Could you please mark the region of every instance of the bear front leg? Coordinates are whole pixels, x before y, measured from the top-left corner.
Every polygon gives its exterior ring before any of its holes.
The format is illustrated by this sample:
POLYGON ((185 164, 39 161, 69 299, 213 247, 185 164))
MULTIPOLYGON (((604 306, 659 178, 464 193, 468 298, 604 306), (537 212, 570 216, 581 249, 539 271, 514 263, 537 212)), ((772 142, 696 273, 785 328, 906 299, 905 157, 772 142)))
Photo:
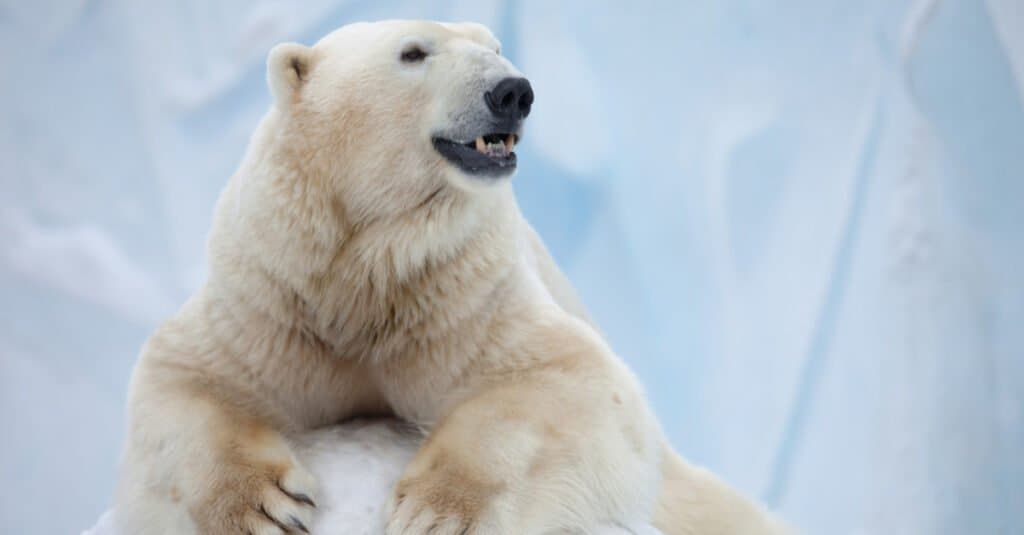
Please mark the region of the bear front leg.
POLYGON ((636 526, 650 522, 660 480, 659 465, 663 451, 660 432, 630 374, 605 350, 585 340, 563 340, 559 351, 532 368, 489 378, 486 384, 452 410, 431 433, 396 486, 386 507, 388 534, 526 534, 556 532, 587 533, 602 525, 636 526))
POLYGON ((121 533, 170 534, 264 535, 307 532, 312 523, 317 485, 312 475, 299 464, 284 436, 254 410, 243 403, 225 401, 218 393, 227 390, 224 385, 163 382, 152 381, 134 394, 131 406, 130 431, 118 494, 116 515, 121 533))

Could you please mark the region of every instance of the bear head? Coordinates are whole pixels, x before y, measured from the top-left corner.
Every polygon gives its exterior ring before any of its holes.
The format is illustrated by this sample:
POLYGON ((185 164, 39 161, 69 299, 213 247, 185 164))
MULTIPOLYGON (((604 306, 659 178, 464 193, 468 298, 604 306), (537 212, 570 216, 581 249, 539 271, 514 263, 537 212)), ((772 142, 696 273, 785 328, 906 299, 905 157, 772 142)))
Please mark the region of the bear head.
POLYGON ((268 81, 275 103, 277 139, 303 167, 302 174, 325 183, 355 217, 370 218, 407 211, 449 187, 473 195, 493 189, 512 175, 517 165, 514 149, 533 101, 531 85, 507 59, 501 56, 500 44, 486 27, 472 23, 451 24, 417 21, 386 21, 346 25, 309 47, 290 42, 275 46, 268 56, 268 81))

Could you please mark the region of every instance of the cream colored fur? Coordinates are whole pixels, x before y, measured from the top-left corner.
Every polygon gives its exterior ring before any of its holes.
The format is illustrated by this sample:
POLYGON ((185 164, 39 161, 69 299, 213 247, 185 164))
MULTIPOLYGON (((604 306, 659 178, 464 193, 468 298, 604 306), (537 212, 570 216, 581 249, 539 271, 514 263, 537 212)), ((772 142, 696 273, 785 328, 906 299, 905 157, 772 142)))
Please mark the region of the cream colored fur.
POLYGON ((601 522, 633 525, 651 520, 666 534, 744 534, 783 533, 770 517, 700 469, 692 467, 670 451, 635 379, 592 327, 571 288, 518 210, 509 181, 466 177, 438 155, 429 139, 479 102, 482 89, 497 77, 518 75, 489 31, 478 25, 391 21, 346 26, 309 48, 295 44, 278 45, 268 59, 268 80, 276 102, 256 131, 240 167, 221 195, 209 241, 210 274, 207 283, 147 341, 133 375, 129 406, 129 432, 116 506, 121 533, 151 534, 300 532, 314 515, 318 482, 294 458, 288 442, 296 433, 359 415, 393 413, 430 431, 428 437, 395 489, 388 505, 387 533, 486 534, 585 532, 601 522), (398 55, 411 41, 431 53, 420 66, 401 63, 398 55))

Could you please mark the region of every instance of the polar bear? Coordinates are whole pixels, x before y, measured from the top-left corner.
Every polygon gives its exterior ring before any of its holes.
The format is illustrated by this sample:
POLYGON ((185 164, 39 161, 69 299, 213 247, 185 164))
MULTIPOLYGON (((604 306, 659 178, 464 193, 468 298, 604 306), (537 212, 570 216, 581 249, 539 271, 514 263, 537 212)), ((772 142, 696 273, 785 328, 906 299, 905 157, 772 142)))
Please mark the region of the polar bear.
POLYGON ((501 54, 499 43, 483 25, 389 21, 346 25, 312 46, 280 44, 269 53, 267 74, 274 104, 257 128, 241 164, 219 198, 208 244, 209 279, 145 344, 131 379, 127 438, 115 508, 121 534, 273 534, 307 532, 316 509, 318 482, 294 456, 289 442, 298 432, 360 416, 392 414, 429 432, 386 504, 387 534, 497 534, 586 533, 599 524, 633 525, 650 522, 667 534, 756 534, 785 532, 772 516, 670 450, 635 378, 603 341, 568 283, 518 209, 509 180, 516 167, 515 147, 535 96, 527 79, 501 54))

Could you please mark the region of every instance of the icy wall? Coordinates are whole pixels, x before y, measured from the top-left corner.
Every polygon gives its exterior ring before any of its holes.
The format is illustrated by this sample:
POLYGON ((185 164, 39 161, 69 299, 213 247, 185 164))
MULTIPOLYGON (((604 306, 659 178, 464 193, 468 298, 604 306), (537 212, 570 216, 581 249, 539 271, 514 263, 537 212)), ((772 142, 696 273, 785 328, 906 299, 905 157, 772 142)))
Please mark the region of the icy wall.
POLYGON ((108 503, 122 431, 122 405, 128 371, 143 340, 204 278, 204 238, 216 195, 241 157, 248 135, 270 101, 262 78, 265 52, 282 39, 309 43, 345 22, 390 17, 473 19, 494 27, 510 55, 531 78, 538 95, 515 181, 522 204, 621 355, 639 372, 676 447, 753 495, 766 500, 809 534, 913 534, 1024 533, 1024 5, 1020 0, 843 0, 632 2, 368 1, 256 2, 6 1, 0 2, 0 526, 8 533, 73 533, 90 525, 108 503))

